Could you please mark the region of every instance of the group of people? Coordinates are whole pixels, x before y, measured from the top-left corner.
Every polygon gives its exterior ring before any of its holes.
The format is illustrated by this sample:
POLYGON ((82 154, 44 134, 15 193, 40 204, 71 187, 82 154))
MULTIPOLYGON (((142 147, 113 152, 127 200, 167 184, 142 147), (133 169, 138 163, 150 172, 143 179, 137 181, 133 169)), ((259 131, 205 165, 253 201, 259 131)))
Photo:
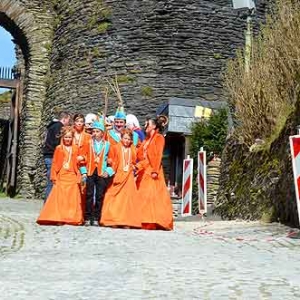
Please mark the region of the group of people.
POLYGON ((89 114, 85 117, 81 114, 75 114, 73 118, 73 125, 69 125, 71 117, 67 112, 60 113, 59 120, 49 123, 43 151, 47 174, 46 199, 36 223, 42 225, 91 225, 124 228, 132 228, 173 230, 173 219, 171 199, 166 186, 162 165, 162 158, 165 140, 161 133, 168 120, 164 115, 146 119, 144 131, 140 127, 137 118, 133 115, 126 115, 122 108, 118 108, 114 116, 106 117, 89 114))

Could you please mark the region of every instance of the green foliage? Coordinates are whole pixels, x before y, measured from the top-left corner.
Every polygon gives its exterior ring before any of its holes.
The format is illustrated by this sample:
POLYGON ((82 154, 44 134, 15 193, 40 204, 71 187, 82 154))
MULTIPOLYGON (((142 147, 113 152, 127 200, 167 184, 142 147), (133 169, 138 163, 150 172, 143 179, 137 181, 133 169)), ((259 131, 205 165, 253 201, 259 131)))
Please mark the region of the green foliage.
POLYGON ((119 75, 118 78, 118 82, 121 83, 131 83, 135 81, 135 78, 133 76, 125 75, 119 75))
POLYGON ((12 95, 11 91, 7 91, 5 92, 0 94, 0 104, 5 103, 7 103, 11 101, 11 97, 12 95))
POLYGON ((197 154, 201 146, 205 148, 203 149, 210 153, 221 154, 225 145, 226 135, 227 137, 228 123, 228 114, 226 109, 221 109, 212 115, 210 119, 201 121, 194 123, 192 127, 191 146, 191 154, 193 158, 197 158, 197 154))
POLYGON ((193 183, 193 194, 192 209, 193 213, 198 213, 198 201, 197 172, 197 158, 198 152, 202 146, 207 154, 207 159, 208 161, 213 154, 221 155, 224 148, 228 129, 228 113, 226 109, 221 109, 215 113, 207 120, 202 120, 193 124, 192 129, 192 133, 190 141, 190 150, 191 156, 194 160, 193 183))
POLYGON ((214 53, 213 56, 215 59, 222 59, 222 55, 219 53, 214 53))
POLYGON ((111 25, 111 23, 106 21, 102 21, 104 22, 99 23, 97 27, 97 31, 99 34, 104 33, 108 30, 111 25))
POLYGON ((99 47, 94 47, 92 50, 92 57, 94 58, 98 58, 102 56, 102 52, 101 54, 99 47))
POLYGON ((111 23, 109 20, 111 16, 111 8, 105 5, 105 3, 101 0, 97 0, 94 7, 94 11, 92 15, 90 17, 87 22, 87 26, 89 30, 96 29, 98 33, 105 33, 111 25, 111 23))
POLYGON ((47 41, 44 45, 44 47, 48 53, 49 54, 51 54, 52 48, 52 43, 48 41, 48 43, 47 41))
POLYGON ((141 92, 143 96, 148 97, 152 97, 153 95, 153 88, 149 86, 145 86, 141 88, 141 92))
POLYGON ((5 192, 1 191, 0 192, 0 198, 7 198, 8 197, 5 192))
POLYGON ((235 132, 237 136, 243 137, 244 142, 247 146, 251 146, 257 138, 264 140, 274 140, 278 135, 280 127, 284 124, 290 113, 294 108, 300 97, 300 42, 299 38, 300 32, 300 2, 291 0, 277 0, 274 9, 272 9, 266 19, 266 24, 263 26, 259 36, 254 39, 251 49, 252 49, 250 65, 250 69, 246 71, 244 55, 246 50, 238 51, 236 58, 229 62, 225 78, 225 84, 229 97, 230 105, 235 112, 235 117, 237 125, 235 132))
POLYGON ((112 13, 110 8, 108 7, 101 7, 103 8, 99 10, 99 14, 102 18, 107 20, 108 19, 111 17, 111 13, 112 13))
POLYGON ((99 18, 95 15, 92 15, 88 20, 87 24, 87 28, 90 30, 94 28, 97 23, 98 19, 99 18))

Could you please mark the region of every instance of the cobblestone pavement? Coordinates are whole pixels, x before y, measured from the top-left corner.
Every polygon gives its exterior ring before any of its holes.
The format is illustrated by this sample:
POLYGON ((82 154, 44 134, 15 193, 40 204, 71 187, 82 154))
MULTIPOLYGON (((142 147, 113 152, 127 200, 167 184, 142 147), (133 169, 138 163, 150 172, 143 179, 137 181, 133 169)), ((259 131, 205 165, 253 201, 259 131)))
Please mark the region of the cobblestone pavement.
POLYGON ((50 226, 44 227, 35 224, 42 202, 0 199, 0 300, 84 299, 259 299, 300 299, 300 240, 294 240, 287 237, 289 228, 278 224, 261 224, 257 222, 241 222, 209 221, 177 222, 173 232, 113 229, 93 227, 50 226))

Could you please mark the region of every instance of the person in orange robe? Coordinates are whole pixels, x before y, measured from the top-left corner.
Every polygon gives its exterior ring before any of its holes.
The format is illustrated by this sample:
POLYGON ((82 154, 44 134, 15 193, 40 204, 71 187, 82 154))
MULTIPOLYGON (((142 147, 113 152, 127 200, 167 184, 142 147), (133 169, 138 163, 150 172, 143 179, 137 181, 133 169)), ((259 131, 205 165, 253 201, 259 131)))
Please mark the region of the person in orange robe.
MULTIPOLYGON (((126 115, 124 111, 123 107, 118 107, 118 108, 114 116, 114 120, 112 128, 111 128, 106 131, 105 138, 109 142, 111 146, 113 146, 121 142, 121 131, 126 128, 126 115)), ((139 141, 139 137, 137 133, 133 131, 133 145, 136 147, 139 141)))
POLYGON ((99 221, 101 226, 106 226, 130 228, 141 228, 140 205, 137 195, 137 191, 134 176, 134 167, 136 160, 136 155, 135 148, 133 144, 133 132, 129 129, 123 129, 121 132, 121 142, 112 147, 108 156, 112 162, 111 166, 115 172, 113 180, 105 195, 101 219, 99 221))
POLYGON ((84 128, 85 120, 84 115, 83 115, 79 113, 77 114, 75 114, 73 118, 74 126, 74 135, 73 144, 76 145, 80 148, 84 147, 83 146, 83 145, 88 144, 91 138, 91 134, 85 132, 84 128))
MULTIPOLYGON (((75 145, 79 148, 79 152, 82 152, 82 149, 86 146, 84 145, 88 145, 90 140, 91 140, 91 134, 85 132, 84 128, 85 122, 84 114, 76 113, 73 118, 74 126, 74 132, 73 145, 75 145)), ((82 176, 81 179, 81 184, 80 186, 82 201, 81 200, 82 206, 82 210, 85 211, 86 197, 86 176, 82 176)))
POLYGON ((38 217, 37 223, 41 225, 61 225, 65 224, 74 225, 81 225, 83 222, 83 216, 81 204, 81 197, 79 185, 80 179, 80 175, 77 164, 78 146, 72 145, 74 134, 74 129, 70 126, 62 127, 61 137, 62 143, 55 149, 51 171, 51 179, 54 185, 49 196, 38 217))
POLYGON ((173 230, 173 216, 172 205, 169 193, 167 189, 163 172, 162 163, 161 164, 165 140, 163 135, 158 132, 162 131, 167 121, 166 117, 161 116, 155 119, 148 119, 146 122, 146 138, 138 149, 137 154, 138 163, 137 166, 137 177, 138 199, 142 201, 141 206, 142 229, 152 229, 173 230))

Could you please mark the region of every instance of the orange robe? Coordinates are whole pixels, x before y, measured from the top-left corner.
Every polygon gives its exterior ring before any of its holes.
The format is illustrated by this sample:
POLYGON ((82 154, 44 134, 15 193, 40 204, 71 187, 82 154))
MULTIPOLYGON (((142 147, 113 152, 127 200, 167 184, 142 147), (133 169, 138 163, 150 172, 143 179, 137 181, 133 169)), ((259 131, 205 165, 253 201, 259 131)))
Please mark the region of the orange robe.
MULTIPOLYGON (((83 152, 83 148, 87 146, 85 145, 89 145, 90 141, 92 138, 92 136, 86 132, 84 131, 82 132, 81 133, 79 139, 73 138, 73 145, 75 145, 79 148, 79 152, 83 152)), ((82 211, 85 211, 86 199, 86 184, 82 184, 80 185, 81 197, 82 211)), ((82 165, 84 165, 83 163, 82 165)))
POLYGON ((74 137, 73 140, 73 145, 79 146, 78 147, 79 149, 83 147, 86 144, 88 144, 92 137, 91 135, 83 131, 83 133, 82 131, 78 140, 74 137))
POLYGON ((121 138, 116 132, 114 129, 110 129, 105 132, 105 137, 104 135, 105 140, 106 140, 111 144, 109 145, 114 146, 120 143, 121 138))
POLYGON ((134 178, 133 166, 134 166, 136 159, 135 147, 132 145, 130 148, 130 155, 129 151, 122 153, 122 144, 120 143, 110 149, 109 156, 112 162, 112 168, 114 169, 115 173, 112 184, 109 187, 105 194, 100 223, 103 226, 115 226, 126 227, 141 228, 140 208, 140 204, 138 200, 136 186, 134 178), (124 166, 128 164, 128 171, 124 171, 124 166))
POLYGON ((156 229, 173 230, 173 210, 170 196, 166 186, 162 165, 161 163, 165 141, 163 136, 156 131, 152 138, 146 138, 138 149, 137 157, 139 161, 137 165, 138 171, 137 183, 138 193, 138 198, 142 203, 141 212, 142 224, 142 228, 147 229, 156 229), (150 174, 154 172, 158 174, 157 179, 153 179, 150 174))
POLYGON ((58 145, 55 150, 51 170, 51 179, 56 181, 46 202, 42 209, 38 218, 37 223, 41 225, 59 225, 63 224, 76 225, 81 225, 83 222, 83 216, 81 204, 81 197, 79 185, 80 179, 80 175, 77 164, 78 147, 73 145, 72 148, 72 153, 70 157, 67 150, 61 145, 58 145), (69 167, 67 169, 65 163, 68 163, 69 167))

